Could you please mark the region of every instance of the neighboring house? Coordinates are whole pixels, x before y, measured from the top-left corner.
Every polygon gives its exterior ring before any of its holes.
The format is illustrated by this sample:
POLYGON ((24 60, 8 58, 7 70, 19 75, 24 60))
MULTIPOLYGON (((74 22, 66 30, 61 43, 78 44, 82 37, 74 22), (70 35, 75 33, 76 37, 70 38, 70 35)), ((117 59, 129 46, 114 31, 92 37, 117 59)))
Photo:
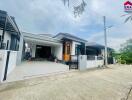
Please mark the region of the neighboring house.
POLYGON ((99 56, 103 56, 104 52, 104 46, 93 42, 88 43, 90 42, 88 42, 86 45, 86 55, 99 56))
POLYGON ((21 50, 22 46, 20 46, 20 42, 21 44, 23 39, 22 37, 18 27, 15 21, 15 18, 11 16, 10 17, 6 11, 4 11, 0 10, 0 82, 4 80, 6 80, 8 74, 12 72, 14 70, 15 66, 21 62, 21 58, 22 52, 21 50))
POLYGON ((71 55, 80 55, 78 54, 83 55, 85 54, 85 43, 88 41, 85 40, 70 34, 66 33, 60 33, 55 36, 53 37, 59 39, 60 39, 63 45, 63 60, 66 62, 70 61, 71 57, 71 55))
POLYGON ((20 45, 20 43, 23 44, 23 39, 22 34, 21 34, 17 25, 15 21, 15 18, 11 16, 10 17, 6 11, 4 11, 0 10, 0 49, 2 50, 6 50, 17 51, 17 64, 20 64, 21 62, 22 50, 22 46, 24 45, 20 45))
MULTIPOLYGON (((105 46, 98 44, 94 42, 90 42, 86 43, 86 55, 91 56, 95 56, 104 57, 104 54, 105 46)), ((107 52, 108 56, 107 54, 108 59, 108 63, 112 63, 113 62, 112 58, 113 59, 112 55, 113 49, 108 47, 107 50, 107 52)))
POLYGON ((7 12, 3 11, 0 10, 0 49, 11 50, 18 51, 19 49, 19 47, 20 35, 21 37, 20 32, 15 21, 14 17, 8 15, 7 12))

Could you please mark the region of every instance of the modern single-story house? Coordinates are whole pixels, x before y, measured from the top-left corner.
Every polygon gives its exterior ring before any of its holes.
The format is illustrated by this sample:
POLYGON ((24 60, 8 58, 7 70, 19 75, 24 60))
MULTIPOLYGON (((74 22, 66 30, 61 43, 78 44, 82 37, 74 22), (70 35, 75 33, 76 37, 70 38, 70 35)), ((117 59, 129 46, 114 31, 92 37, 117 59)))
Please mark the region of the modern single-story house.
MULTIPOLYGON (((54 36, 53 36, 49 34, 34 34, 23 32, 22 31, 24 43, 23 48, 23 55, 25 55, 26 51, 29 50, 30 50, 31 56, 33 58, 40 58, 47 59, 47 60, 52 56, 54 56, 59 60, 67 62, 70 61, 70 56, 73 55, 85 54, 85 44, 87 41, 83 39, 77 37, 73 35, 66 33, 60 33, 54 36)), ((25 58, 24 56, 23 58, 25 58)))
MULTIPOLYGON (((94 42, 89 42, 91 43, 87 42, 86 45, 86 56, 87 54, 90 58, 90 55, 92 57, 93 56, 104 57, 104 51, 105 53, 104 49, 105 51, 105 46, 98 44, 94 42)), ((111 64, 113 63, 113 56, 112 55, 113 49, 108 47, 107 50, 108 63, 111 64)))
MULTIPOLYGON (((87 42, 86 45, 86 55, 90 55, 99 56, 104 56, 104 52, 105 46, 98 44, 94 42, 87 42)), ((111 54, 111 52, 114 50, 111 48, 107 47, 108 54, 108 58, 111 54)))
POLYGON ((53 37, 58 39, 62 41, 61 42, 63 45, 63 60, 66 62, 70 61, 71 57, 72 54, 73 56, 76 55, 84 55, 85 53, 85 45, 87 41, 85 40, 70 34, 66 33, 60 33, 55 36, 53 37))
POLYGON ((96 43, 94 42, 87 42, 86 45, 86 55, 99 56, 103 56, 104 52, 104 46, 96 43))
MULTIPOLYGON (((22 59, 24 59, 27 51, 29 50, 31 55, 31 58, 36 59, 40 59, 40 58, 48 60, 53 56, 58 60, 64 61, 65 62, 69 62, 71 60, 71 56, 80 55, 97 56, 104 56, 104 48, 106 48, 102 45, 98 44, 94 42, 89 42, 86 40, 80 38, 71 34, 67 33, 60 33, 54 36, 55 35, 45 34, 35 34, 24 32, 22 32, 23 40, 24 41, 22 45, 23 45, 23 50, 20 51, 23 51, 23 55, 22 59)), ((108 57, 110 57, 112 50, 111 48, 108 48, 108 57)))

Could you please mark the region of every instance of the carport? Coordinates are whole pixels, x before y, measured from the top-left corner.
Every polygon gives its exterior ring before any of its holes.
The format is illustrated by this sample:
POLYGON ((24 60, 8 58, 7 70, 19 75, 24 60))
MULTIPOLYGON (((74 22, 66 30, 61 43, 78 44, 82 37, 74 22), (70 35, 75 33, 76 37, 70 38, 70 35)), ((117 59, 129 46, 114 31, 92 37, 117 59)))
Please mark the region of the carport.
POLYGON ((59 63, 52 62, 46 61, 24 61, 26 62, 21 62, 23 63, 19 65, 14 69, 15 70, 11 72, 8 76, 6 82, 15 81, 27 79, 35 77, 46 76, 51 74, 55 74, 67 72, 69 71, 69 67, 70 66, 59 63))
POLYGON ((53 37, 45 34, 43 35, 27 33, 23 32, 24 39, 24 43, 25 45, 23 49, 23 55, 25 55, 25 53, 27 50, 28 49, 29 49, 31 53, 31 57, 34 58, 42 58, 46 59, 44 58, 48 59, 51 55, 56 57, 58 60, 62 60, 62 44, 60 40, 53 38, 51 38, 53 37))

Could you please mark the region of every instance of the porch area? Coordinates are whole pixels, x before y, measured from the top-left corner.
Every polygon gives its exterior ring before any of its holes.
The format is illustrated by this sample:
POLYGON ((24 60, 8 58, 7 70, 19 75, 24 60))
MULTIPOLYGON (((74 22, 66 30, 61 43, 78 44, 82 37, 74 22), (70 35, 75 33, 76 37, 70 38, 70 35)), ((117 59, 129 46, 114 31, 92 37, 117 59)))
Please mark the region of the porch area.
POLYGON ((6 82, 9 82, 14 81, 27 79, 35 77, 46 76, 51 74, 55 74, 67 72, 69 71, 69 66, 67 65, 63 65, 65 64, 58 63, 47 61, 24 61, 26 62, 22 62, 22 64, 18 65, 8 76, 6 82))

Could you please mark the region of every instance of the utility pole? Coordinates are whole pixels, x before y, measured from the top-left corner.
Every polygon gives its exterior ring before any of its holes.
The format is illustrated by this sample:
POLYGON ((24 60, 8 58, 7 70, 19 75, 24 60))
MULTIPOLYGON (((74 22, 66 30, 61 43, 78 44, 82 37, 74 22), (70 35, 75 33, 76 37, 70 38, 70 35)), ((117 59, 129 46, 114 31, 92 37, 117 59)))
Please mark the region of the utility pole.
POLYGON ((104 23, 104 36, 105 48, 104 56, 105 60, 105 67, 107 67, 107 61, 108 63, 107 58, 107 38, 106 25, 106 17, 104 15, 103 19, 104 23))

